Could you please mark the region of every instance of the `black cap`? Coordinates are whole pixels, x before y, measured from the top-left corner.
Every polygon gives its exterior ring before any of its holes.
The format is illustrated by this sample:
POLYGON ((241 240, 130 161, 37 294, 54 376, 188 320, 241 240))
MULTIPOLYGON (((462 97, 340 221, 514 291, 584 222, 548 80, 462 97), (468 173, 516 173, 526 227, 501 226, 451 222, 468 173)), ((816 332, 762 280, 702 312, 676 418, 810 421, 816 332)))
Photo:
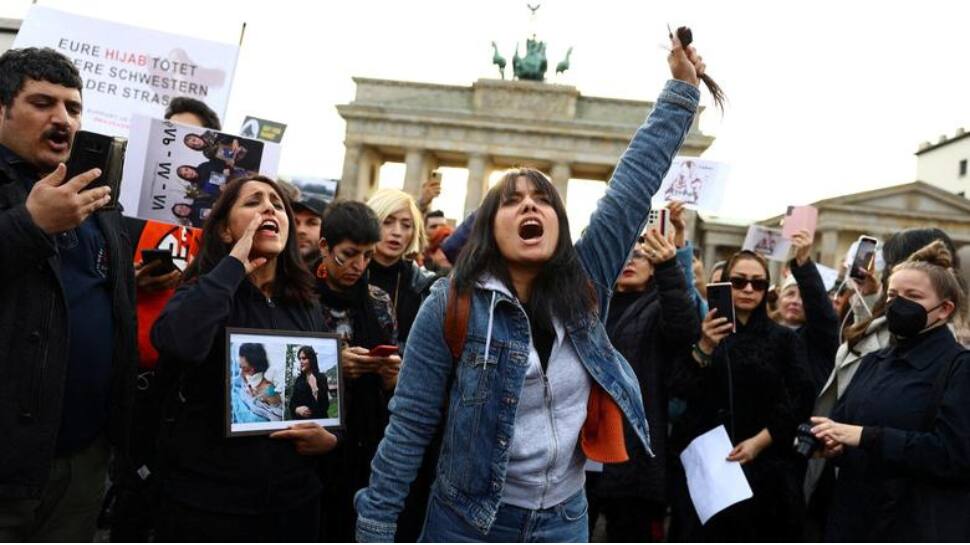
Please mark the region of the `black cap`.
POLYGON ((294 211, 298 211, 303 210, 311 212, 321 217, 322 215, 327 203, 320 199, 304 194, 302 194, 299 199, 293 202, 294 211))

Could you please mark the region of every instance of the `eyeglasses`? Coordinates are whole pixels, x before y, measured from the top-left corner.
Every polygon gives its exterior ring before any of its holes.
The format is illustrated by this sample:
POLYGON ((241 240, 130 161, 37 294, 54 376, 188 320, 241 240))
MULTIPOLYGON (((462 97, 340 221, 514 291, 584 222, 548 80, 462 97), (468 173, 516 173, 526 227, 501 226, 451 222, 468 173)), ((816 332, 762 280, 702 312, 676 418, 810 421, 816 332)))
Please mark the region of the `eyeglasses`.
POLYGON ((629 257, 629 261, 643 261, 647 260, 648 256, 647 254, 639 250, 633 250, 629 257))
POLYGON ((734 289, 743 290, 746 286, 750 284, 753 290, 759 292, 765 292, 769 286, 769 282, 765 279, 752 278, 752 279, 740 277, 731 277, 729 281, 734 289))

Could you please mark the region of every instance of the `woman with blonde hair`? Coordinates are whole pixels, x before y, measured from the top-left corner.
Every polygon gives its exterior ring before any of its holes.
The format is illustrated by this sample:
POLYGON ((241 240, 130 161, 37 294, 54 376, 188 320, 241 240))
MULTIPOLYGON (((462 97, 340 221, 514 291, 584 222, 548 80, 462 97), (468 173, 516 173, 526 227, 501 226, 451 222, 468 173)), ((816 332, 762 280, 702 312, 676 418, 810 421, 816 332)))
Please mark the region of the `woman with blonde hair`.
POLYGON ((401 354, 421 303, 429 293, 431 285, 437 276, 423 269, 412 258, 421 253, 427 244, 423 218, 413 197, 405 192, 395 189, 380 189, 368 200, 367 205, 377 214, 381 227, 381 238, 376 247, 374 256, 368 268, 369 282, 385 291, 392 300, 399 333, 398 345, 401 354))
POLYGON ((866 355, 830 417, 812 417, 814 435, 824 443, 823 454, 839 467, 825 536, 827 541, 970 541, 970 521, 965 517, 970 507, 970 359, 947 325, 966 311, 966 296, 953 269, 953 256, 945 244, 938 240, 912 254, 909 259, 893 267, 888 283, 885 319, 894 341, 889 347, 866 355))

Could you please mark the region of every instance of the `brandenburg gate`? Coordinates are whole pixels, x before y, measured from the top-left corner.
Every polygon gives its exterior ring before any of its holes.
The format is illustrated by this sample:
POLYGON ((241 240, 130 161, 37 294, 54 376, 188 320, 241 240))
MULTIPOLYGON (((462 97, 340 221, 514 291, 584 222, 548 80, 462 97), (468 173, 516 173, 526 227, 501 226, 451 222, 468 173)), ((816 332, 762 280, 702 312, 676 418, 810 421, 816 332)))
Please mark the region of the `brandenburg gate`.
MULTIPOLYGON (((402 162, 406 165, 404 190, 416 195, 431 171, 439 167, 463 167, 469 170, 465 214, 477 207, 488 187, 489 176, 493 170, 521 166, 535 167, 547 173, 565 200, 568 179, 577 178, 607 181, 633 134, 653 107, 652 102, 584 96, 573 86, 518 80, 479 79, 469 87, 363 78, 357 77, 354 101, 336 107, 346 122, 345 156, 339 192, 344 198, 363 199, 376 188, 380 167, 385 161, 402 162)), ((698 157, 714 140, 699 131, 698 114, 679 154, 698 157)))

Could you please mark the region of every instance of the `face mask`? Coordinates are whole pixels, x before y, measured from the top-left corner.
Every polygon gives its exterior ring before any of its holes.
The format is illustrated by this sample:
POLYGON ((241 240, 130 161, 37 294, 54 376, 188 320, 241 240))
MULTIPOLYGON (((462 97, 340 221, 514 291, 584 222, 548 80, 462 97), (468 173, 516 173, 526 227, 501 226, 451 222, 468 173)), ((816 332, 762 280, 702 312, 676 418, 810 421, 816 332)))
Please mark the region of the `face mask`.
POLYGON ((937 323, 927 324, 928 313, 942 306, 943 302, 928 310, 918 303, 897 295, 888 305, 886 309, 886 318, 890 332, 900 338, 907 338, 914 337, 925 331, 937 323))
POLYGON ((246 381, 250 388, 256 389, 263 380, 265 374, 261 373, 256 373, 249 375, 243 375, 246 381))

